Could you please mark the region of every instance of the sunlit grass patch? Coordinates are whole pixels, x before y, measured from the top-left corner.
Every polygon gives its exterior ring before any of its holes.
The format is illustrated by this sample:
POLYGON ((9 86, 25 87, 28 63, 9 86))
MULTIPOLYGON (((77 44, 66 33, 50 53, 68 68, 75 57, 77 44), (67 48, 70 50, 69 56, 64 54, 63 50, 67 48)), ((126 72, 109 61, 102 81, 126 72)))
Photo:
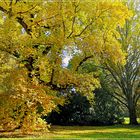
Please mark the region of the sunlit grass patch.
POLYGON ((123 124, 129 124, 130 121, 128 117, 125 117, 124 120, 125 120, 123 124))
MULTIPOLYGON (((43 132, 35 132, 34 134, 25 136, 26 137, 18 137, 18 132, 16 132, 16 135, 18 140, 23 139, 54 139, 84 139, 82 138, 89 139, 109 139, 113 139, 115 138, 116 140, 132 139, 136 139, 136 138, 140 139, 140 126, 136 126, 122 125, 116 125, 114 126, 52 126, 50 130, 50 132, 45 131, 43 132)), ((11 137, 10 140, 12 139, 11 137)))
MULTIPOLYGON (((129 124, 130 121, 128 117, 123 118, 125 119, 124 123, 122 124, 129 124)), ((137 118, 137 120, 140 124, 140 118, 137 118)))

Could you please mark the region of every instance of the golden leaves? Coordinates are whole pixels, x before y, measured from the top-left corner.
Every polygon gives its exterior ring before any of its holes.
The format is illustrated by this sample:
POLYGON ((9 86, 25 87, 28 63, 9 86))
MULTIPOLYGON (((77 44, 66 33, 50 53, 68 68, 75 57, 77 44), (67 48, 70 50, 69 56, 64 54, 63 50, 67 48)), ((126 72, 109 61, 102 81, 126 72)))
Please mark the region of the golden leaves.
MULTIPOLYGON (((116 29, 119 25, 121 28, 124 24, 126 19, 129 19, 133 14, 120 2, 103 0, 74 1, 39 1, 38 0, 32 1, 6 1, 2 0, 0 3, 1 16, 0 17, 0 32, 1 30, 0 39, 0 49, 9 53, 10 54, 15 56, 17 61, 21 65, 13 70, 9 74, 5 79, 4 83, 7 90, 4 94, 8 95, 12 98, 11 102, 7 103, 7 120, 11 121, 10 115, 12 114, 16 118, 18 123, 22 121, 24 129, 36 121, 38 117, 38 115, 50 112, 58 103, 62 103, 64 101, 56 97, 56 90, 52 89, 53 84, 58 88, 65 88, 72 85, 79 91, 85 95, 90 96, 95 88, 100 87, 98 78, 95 78, 93 73, 80 73, 77 68, 84 57, 88 57, 92 59, 91 61, 98 58, 101 61, 105 61, 110 58, 114 62, 124 62, 124 54, 121 49, 121 46, 116 38, 120 38, 116 29), (62 67, 62 57, 64 48, 66 47, 70 48, 72 44, 80 52, 72 58, 72 69, 66 69, 62 67), (27 58, 32 57, 33 61, 31 63, 27 58), (15 107, 19 111, 13 111, 15 107), (29 73, 33 76, 29 78, 29 73), (40 114, 36 111, 40 110, 40 114), (27 65, 31 67, 30 70, 27 65), (39 83, 45 83, 44 85, 39 83), (20 108, 18 105, 20 102, 20 108), (25 119, 22 119, 23 115, 25 119), (35 116, 35 121, 33 117, 33 116, 35 116), (9 115, 8 112, 12 113, 9 115)), ((0 98, 6 100, 5 96, 0 98)))
POLYGON ((1 110, 0 118, 0 122, 3 129, 9 129, 11 130, 17 127, 21 124, 23 125, 19 126, 23 129, 21 130, 30 131, 35 130, 39 125, 40 129, 46 126, 46 123, 41 121, 38 122, 38 118, 39 119, 41 114, 45 115, 50 112, 55 108, 58 103, 62 104, 63 102, 63 98, 61 98, 61 100, 56 96, 56 92, 50 89, 50 87, 43 87, 43 86, 36 83, 33 82, 35 81, 30 81, 30 80, 27 76, 27 70, 26 70, 22 68, 21 69, 11 70, 10 75, 6 76, 3 85, 5 88, 4 92, 0 95, 0 112, 1 110), (5 116, 4 118, 2 117, 5 116))

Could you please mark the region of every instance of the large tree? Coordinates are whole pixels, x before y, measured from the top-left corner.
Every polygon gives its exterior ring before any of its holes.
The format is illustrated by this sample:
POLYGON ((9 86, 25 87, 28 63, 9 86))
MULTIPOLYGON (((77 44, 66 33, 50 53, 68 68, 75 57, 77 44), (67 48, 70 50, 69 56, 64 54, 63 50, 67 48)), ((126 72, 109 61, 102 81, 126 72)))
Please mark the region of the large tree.
MULTIPOLYGON (((15 116, 12 116, 16 111, 19 116, 19 109, 22 115, 19 128, 30 119, 29 119, 24 116, 34 116, 40 106, 45 110, 44 113, 49 112, 55 105, 54 100, 56 100, 52 95, 56 96, 57 92, 67 88, 69 86, 74 85, 76 89, 84 93, 89 96, 95 88, 99 86, 98 78, 93 76, 93 73, 83 74, 78 72, 79 66, 85 61, 90 58, 95 59, 100 58, 100 60, 108 58, 109 59, 113 59, 115 63, 119 62, 124 63, 124 55, 121 49, 119 41, 113 36, 118 34, 115 27, 119 26, 122 27, 125 22, 131 15, 127 7, 120 2, 111 2, 99 0, 91 1, 93 0, 85 1, 51 1, 43 1, 36 0, 32 1, 24 0, 2 0, 0 3, 0 52, 15 58, 16 64, 6 77, 4 75, 2 82, 7 81, 6 88, 9 94, 1 94, 1 101, 4 101, 3 98, 8 99, 12 102, 6 103, 11 107, 13 102, 15 109, 1 114, 8 114, 8 112, 13 113, 6 118, 7 123, 2 122, 3 126, 10 125, 11 120, 16 120, 15 116), (74 60, 73 59, 74 64, 71 70, 62 67, 63 55, 64 55, 63 50, 66 49, 73 50, 74 47, 80 52, 74 60), (22 101, 23 109, 22 111, 21 106, 15 106, 21 102, 22 101), (24 112, 23 116, 23 110, 29 110, 24 112), (8 82, 11 80, 12 78, 12 82, 8 82)), ((0 112, 4 112, 3 107, 2 107, 0 112)), ((1 120, 6 120, 3 116, 1 120)), ((4 102, 0 103, 4 105, 4 102)))
POLYGON ((106 63, 107 68, 111 74, 116 83, 115 88, 118 90, 114 90, 114 94, 117 99, 123 104, 127 107, 129 113, 130 123, 131 124, 138 124, 137 119, 136 111, 137 107, 138 100, 140 99, 140 94, 139 90, 140 84, 140 45, 139 47, 140 42, 139 37, 140 39, 140 34, 139 30, 140 24, 139 25, 140 20, 139 9, 138 7, 140 4, 138 1, 133 2, 132 0, 129 4, 128 3, 130 9, 134 11, 134 15, 131 19, 130 21, 126 20, 125 26, 122 28, 119 27, 118 30, 120 34, 120 36, 118 39, 122 45, 122 48, 123 50, 126 54, 126 63, 123 67, 120 63, 115 64, 109 60, 108 63, 106 63))

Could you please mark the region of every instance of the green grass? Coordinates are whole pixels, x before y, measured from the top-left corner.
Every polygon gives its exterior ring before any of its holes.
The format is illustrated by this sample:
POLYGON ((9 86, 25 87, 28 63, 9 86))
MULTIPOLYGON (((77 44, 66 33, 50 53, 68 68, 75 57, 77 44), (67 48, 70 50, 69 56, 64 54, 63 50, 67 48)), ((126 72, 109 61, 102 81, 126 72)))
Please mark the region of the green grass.
MULTIPOLYGON (((7 135, 8 138, 8 135, 12 137, 20 137, 15 139, 22 140, 24 136, 24 139, 36 139, 34 140, 41 139, 54 139, 52 140, 59 139, 84 139, 82 138, 89 139, 109 139, 122 140, 126 139, 126 140, 130 139, 132 140, 137 138, 140 139, 140 126, 119 125, 118 125, 114 125, 116 126, 52 126, 50 130, 50 132, 36 132, 30 135, 24 135, 18 134, 18 132, 11 133, 11 136, 9 133, 6 135, 5 133, 5 138, 7 135), (20 138, 21 136, 22 138, 20 138)), ((2 140, 4 138, 0 139, 2 140)), ((12 138, 9 139, 12 140, 12 138)), ((0 136, 2 135, 1 133, 0 136)))
MULTIPOLYGON (((123 118, 125 119, 124 124, 129 124, 130 121, 128 117, 123 118)), ((137 118, 138 123, 140 123, 140 118, 137 118)))

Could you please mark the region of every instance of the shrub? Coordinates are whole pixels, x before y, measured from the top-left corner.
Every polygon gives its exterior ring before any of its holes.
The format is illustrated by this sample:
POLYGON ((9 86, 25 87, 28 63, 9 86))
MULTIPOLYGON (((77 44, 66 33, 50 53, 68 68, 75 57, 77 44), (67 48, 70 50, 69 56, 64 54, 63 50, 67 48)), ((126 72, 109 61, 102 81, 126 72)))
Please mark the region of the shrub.
POLYGON ((116 100, 110 95, 102 89, 99 89, 95 91, 94 103, 92 104, 90 104, 88 99, 84 96, 81 95, 77 93, 70 96, 68 96, 68 100, 70 101, 63 106, 58 105, 59 111, 53 110, 46 118, 46 120, 50 123, 60 125, 110 125, 118 123, 122 123, 123 119, 123 112, 120 107, 120 106, 116 100))

